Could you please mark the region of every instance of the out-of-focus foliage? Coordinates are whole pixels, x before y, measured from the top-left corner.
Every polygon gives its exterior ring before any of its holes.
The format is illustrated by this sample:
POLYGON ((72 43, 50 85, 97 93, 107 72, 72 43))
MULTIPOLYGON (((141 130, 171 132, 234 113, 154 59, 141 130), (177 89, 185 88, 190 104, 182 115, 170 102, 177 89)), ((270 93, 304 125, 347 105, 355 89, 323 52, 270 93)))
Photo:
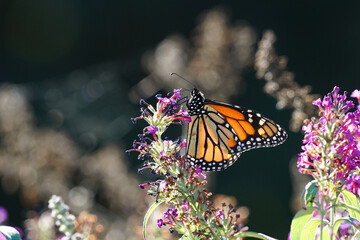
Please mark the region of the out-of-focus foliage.
POLYGON ((132 90, 142 97, 147 97, 152 95, 157 89, 147 87, 153 82, 168 89, 194 87, 183 81, 170 76, 170 72, 176 72, 188 79, 200 89, 204 91, 209 98, 227 100, 232 96, 241 92, 245 91, 245 84, 243 80, 242 74, 245 69, 252 65, 256 40, 256 36, 252 27, 244 21, 239 21, 234 24, 230 22, 228 13, 220 8, 216 8, 202 14, 199 18, 198 24, 189 40, 183 36, 178 34, 174 34, 167 37, 160 43, 154 51, 150 51, 145 54, 143 58, 143 64, 150 75, 137 84, 137 86, 132 90))
MULTIPOLYGON (((74 212, 88 211, 96 214, 106 229, 109 236, 122 232, 120 239, 131 239, 137 226, 141 222, 140 217, 146 204, 146 200, 141 192, 137 190, 139 181, 134 173, 128 171, 128 167, 122 151, 114 145, 109 144, 90 154, 81 155, 78 146, 65 133, 47 128, 38 128, 34 126, 31 109, 24 96, 24 91, 19 87, 7 84, 0 87, 0 129, 2 138, 0 152, 0 165, 1 183, 4 190, 9 194, 19 191, 23 206, 31 207, 47 199, 53 194, 57 194, 66 198, 74 212)), ((39 214, 35 213, 30 216, 30 223, 35 219, 44 219, 35 216, 39 214)), ((31 226, 43 223, 39 222, 31 226)))
POLYGON ((267 31, 263 34, 263 38, 258 42, 258 49, 256 53, 254 66, 257 71, 256 76, 267 81, 264 87, 264 91, 268 94, 277 99, 277 107, 280 109, 289 108, 294 109, 292 115, 290 122, 290 129, 293 131, 299 131, 304 120, 316 115, 316 109, 311 103, 320 96, 315 94, 310 94, 311 90, 311 86, 307 86, 301 87, 298 83, 294 81, 294 74, 286 69, 287 65, 287 58, 283 56, 278 56, 273 46, 276 40, 275 34, 271 31, 267 31))

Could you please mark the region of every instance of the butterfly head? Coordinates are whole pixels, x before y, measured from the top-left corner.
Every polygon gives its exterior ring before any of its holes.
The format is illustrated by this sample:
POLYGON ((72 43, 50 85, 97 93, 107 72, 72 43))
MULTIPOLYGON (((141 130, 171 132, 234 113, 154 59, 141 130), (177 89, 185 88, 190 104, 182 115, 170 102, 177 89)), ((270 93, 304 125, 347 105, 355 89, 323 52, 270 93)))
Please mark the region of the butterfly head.
POLYGON ((188 101, 187 102, 187 106, 190 116, 201 114, 202 109, 204 104, 205 98, 204 94, 198 90, 199 89, 194 88, 191 93, 191 95, 188 101))

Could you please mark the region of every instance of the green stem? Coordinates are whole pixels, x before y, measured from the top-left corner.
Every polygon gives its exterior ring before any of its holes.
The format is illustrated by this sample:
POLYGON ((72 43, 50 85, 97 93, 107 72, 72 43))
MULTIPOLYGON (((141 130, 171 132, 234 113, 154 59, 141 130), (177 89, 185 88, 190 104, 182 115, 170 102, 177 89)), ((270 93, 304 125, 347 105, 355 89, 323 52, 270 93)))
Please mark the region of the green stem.
POLYGON ((323 238, 323 224, 324 220, 323 222, 324 218, 323 203, 323 199, 321 202, 321 206, 320 204, 321 208, 319 212, 320 214, 321 219, 320 217, 320 240, 324 239, 323 238))
MULTIPOLYGON (((333 237, 335 233, 333 231, 335 220, 335 208, 332 208, 330 211, 330 217, 329 232, 333 234, 330 235, 330 240, 333 240, 333 237)), ((335 203, 335 202, 331 202, 331 206, 336 204, 335 203)))

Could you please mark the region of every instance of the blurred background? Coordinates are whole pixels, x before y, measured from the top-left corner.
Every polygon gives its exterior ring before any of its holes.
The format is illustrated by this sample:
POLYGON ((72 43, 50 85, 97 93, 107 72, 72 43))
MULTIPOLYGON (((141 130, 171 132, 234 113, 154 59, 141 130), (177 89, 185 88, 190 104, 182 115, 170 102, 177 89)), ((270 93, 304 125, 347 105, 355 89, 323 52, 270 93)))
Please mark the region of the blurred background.
MULTIPOLYGON (((253 230, 284 240, 287 236, 293 215, 301 206, 299 195, 308 179, 296 172, 296 157, 300 151, 302 135, 300 129, 302 120, 315 114, 310 102, 314 99, 329 92, 336 85, 347 92, 360 87, 360 27, 359 2, 314 1, 308 4, 298 1, 156 1, 118 1, 16 0, 0 2, 0 206, 7 210, 7 218, 0 218, 3 224, 18 226, 25 231, 28 239, 38 239, 52 233, 46 206, 51 193, 61 195, 76 215, 82 213, 80 221, 97 221, 99 225, 94 224, 94 239, 140 239, 142 218, 148 206, 154 199, 145 197, 145 191, 138 188, 138 184, 155 178, 148 173, 138 175, 137 170, 142 164, 135 154, 128 156, 124 152, 146 125, 140 121, 134 126, 129 119, 139 115, 139 98, 154 104, 153 94, 165 94, 175 88, 192 88, 186 82, 170 76, 170 72, 176 72, 198 85, 208 98, 220 100, 257 110, 282 125, 289 133, 289 139, 282 145, 275 148, 254 150, 243 154, 236 164, 225 171, 210 174, 209 187, 213 193, 246 208, 244 222, 253 230)), ((165 230, 160 232, 153 221, 154 239, 177 239, 165 230)), ((185 130, 178 126, 169 130, 168 135, 177 138, 185 130)))

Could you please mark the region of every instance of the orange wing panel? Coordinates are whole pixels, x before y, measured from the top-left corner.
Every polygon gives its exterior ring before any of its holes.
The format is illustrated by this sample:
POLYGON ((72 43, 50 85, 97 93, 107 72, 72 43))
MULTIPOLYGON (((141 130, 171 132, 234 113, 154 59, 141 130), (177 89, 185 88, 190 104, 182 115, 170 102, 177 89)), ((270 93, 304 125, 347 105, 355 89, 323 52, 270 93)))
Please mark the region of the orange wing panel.
POLYGON ((214 157, 214 161, 217 162, 221 162, 223 159, 220 148, 217 146, 215 146, 214 157))
POLYGON ((236 146, 236 142, 234 138, 231 138, 227 140, 227 144, 230 148, 234 148, 232 147, 236 146))
POLYGON ((269 122, 268 124, 274 133, 277 133, 278 131, 277 125, 276 127, 273 123, 269 122))
POLYGON ((260 135, 264 138, 268 137, 267 136, 264 129, 262 128, 258 129, 259 136, 260 135))
POLYGON ((205 144, 206 136, 204 126, 204 124, 201 118, 199 121, 199 127, 198 134, 197 138, 198 138, 197 146, 196 150, 197 148, 196 158, 199 159, 203 157, 204 156, 205 148, 205 144))
POLYGON ((208 104, 209 106, 213 108, 221 114, 225 116, 226 116, 239 120, 244 120, 245 118, 243 114, 236 110, 226 106, 215 105, 213 104, 208 104))
POLYGON ((241 126, 245 131, 247 134, 251 135, 255 134, 255 130, 253 126, 249 123, 245 121, 239 121, 239 122, 241 126))
POLYGON ((268 136, 273 136, 273 133, 269 126, 266 125, 263 127, 266 132, 268 136))
POLYGON ((235 120, 230 118, 226 118, 227 121, 235 131, 241 141, 245 140, 247 137, 247 135, 242 127, 239 123, 239 122, 235 120))
POLYGON ((214 146, 208 137, 207 142, 207 146, 206 153, 204 157, 204 160, 207 162, 212 162, 213 160, 213 150, 214 146))

